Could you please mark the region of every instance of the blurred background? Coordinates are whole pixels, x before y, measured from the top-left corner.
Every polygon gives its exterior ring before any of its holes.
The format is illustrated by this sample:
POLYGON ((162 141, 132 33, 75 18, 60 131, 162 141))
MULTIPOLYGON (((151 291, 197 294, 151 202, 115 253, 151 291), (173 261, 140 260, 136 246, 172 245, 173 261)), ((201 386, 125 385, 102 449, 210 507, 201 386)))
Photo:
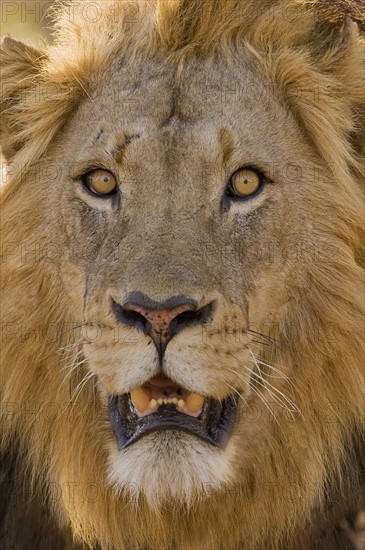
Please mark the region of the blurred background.
POLYGON ((34 46, 41 46, 45 39, 49 42, 50 36, 48 29, 50 25, 50 19, 47 15, 47 10, 54 2, 54 0, 1 0, 1 20, 0 35, 10 34, 14 37, 34 46))

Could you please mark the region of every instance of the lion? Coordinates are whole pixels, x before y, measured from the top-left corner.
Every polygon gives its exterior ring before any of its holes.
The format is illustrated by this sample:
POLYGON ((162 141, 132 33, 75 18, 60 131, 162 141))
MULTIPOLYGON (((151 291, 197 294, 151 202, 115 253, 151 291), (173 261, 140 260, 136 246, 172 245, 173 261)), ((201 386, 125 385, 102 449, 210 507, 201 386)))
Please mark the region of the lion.
POLYGON ((364 145, 364 46, 361 3, 337 3, 289 0, 208 0, 120 0, 93 2, 63 2, 55 9, 55 42, 40 51, 6 36, 2 43, 1 142, 8 166, 1 194, 2 278, 2 326, 0 439, 2 500, 0 533, 6 548, 66 548, 158 550, 344 549, 352 547, 345 528, 361 509, 364 478, 364 145))

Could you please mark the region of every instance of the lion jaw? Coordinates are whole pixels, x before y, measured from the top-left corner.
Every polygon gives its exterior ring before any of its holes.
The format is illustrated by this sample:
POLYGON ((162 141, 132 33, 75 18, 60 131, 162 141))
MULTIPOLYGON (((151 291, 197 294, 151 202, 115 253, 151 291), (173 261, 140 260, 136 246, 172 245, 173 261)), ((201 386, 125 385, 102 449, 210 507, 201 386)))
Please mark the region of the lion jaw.
POLYGON ((161 432, 153 432, 145 436, 135 444, 122 451, 117 451, 114 440, 109 444, 108 478, 109 483, 117 494, 127 493, 130 504, 138 504, 142 498, 154 509, 176 502, 190 506, 194 501, 208 498, 213 487, 215 492, 230 486, 234 479, 233 466, 233 445, 231 441, 225 450, 219 449, 188 434, 182 432, 169 430, 161 432))

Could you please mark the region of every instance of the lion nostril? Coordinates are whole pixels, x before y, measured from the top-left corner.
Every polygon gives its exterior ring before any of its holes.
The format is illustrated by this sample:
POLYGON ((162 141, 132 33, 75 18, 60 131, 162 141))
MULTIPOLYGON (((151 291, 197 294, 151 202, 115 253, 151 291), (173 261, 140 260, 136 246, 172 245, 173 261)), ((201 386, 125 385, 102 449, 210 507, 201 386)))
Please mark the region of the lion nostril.
POLYGON ((174 328, 184 327, 195 322, 196 322, 197 314, 196 312, 188 311, 180 314, 172 321, 171 325, 174 325, 174 328))
POLYGON ((129 321, 132 326, 138 322, 144 324, 142 325, 147 325, 148 322, 146 318, 141 314, 137 312, 123 309, 122 314, 124 318, 125 321, 129 321))
POLYGON ((148 321, 145 316, 138 312, 133 310, 124 308, 120 305, 113 301, 113 308, 116 318, 121 322, 127 325, 132 326, 136 326, 141 328, 145 331, 148 331, 150 325, 148 321))
POLYGON ((173 319, 170 326, 170 330, 173 332, 177 332, 189 326, 197 324, 202 324, 206 323, 212 311, 212 304, 208 304, 208 305, 196 311, 186 311, 179 314, 173 319))

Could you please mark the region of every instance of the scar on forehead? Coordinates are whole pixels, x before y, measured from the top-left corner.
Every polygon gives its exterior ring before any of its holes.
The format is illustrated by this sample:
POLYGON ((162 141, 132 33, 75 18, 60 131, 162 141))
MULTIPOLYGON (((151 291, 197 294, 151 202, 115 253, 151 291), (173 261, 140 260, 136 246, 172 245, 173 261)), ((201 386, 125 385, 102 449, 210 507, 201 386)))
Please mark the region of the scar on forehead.
POLYGON ((113 137, 111 147, 108 148, 108 153, 112 155, 118 164, 122 161, 124 152, 127 146, 133 141, 141 137, 139 134, 129 134, 125 132, 121 132, 113 137))
POLYGON ((96 135, 92 140, 92 145, 96 145, 100 140, 104 133, 104 129, 100 129, 96 135))
POLYGON ((105 135, 105 131, 102 127, 95 135, 91 142, 92 146, 104 144, 107 153, 113 157, 116 161, 116 162, 120 163, 123 157, 123 154, 127 146, 133 141, 141 137, 139 134, 129 134, 126 132, 120 132, 115 135, 109 137, 105 135))

